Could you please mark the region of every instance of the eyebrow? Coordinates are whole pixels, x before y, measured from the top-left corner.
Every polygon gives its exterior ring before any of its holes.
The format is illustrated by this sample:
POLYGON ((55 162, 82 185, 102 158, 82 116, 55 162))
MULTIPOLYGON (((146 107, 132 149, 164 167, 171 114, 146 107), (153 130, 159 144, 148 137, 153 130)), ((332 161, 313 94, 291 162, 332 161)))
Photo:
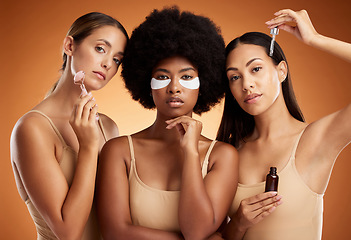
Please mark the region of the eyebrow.
MULTIPOLYGON (((180 73, 185 72, 191 70, 195 71, 196 70, 192 67, 189 67, 187 68, 182 69, 178 72, 180 73)), ((153 72, 161 72, 170 73, 170 71, 166 69, 160 68, 158 69, 157 69, 153 72)))
MULTIPOLYGON (((96 41, 101 41, 105 43, 110 49, 112 46, 110 42, 104 39, 99 39, 96 41)), ((124 54, 124 52, 118 52, 118 54, 123 56, 124 54)))
POLYGON ((179 71, 179 73, 189 71, 189 70, 196 71, 193 67, 190 67, 182 69, 179 71))
MULTIPOLYGON (((263 60, 260 58, 255 58, 251 59, 251 60, 247 62, 245 66, 247 67, 253 62, 257 60, 263 60)), ((233 71, 237 71, 238 69, 239 68, 231 67, 229 68, 228 69, 227 67, 226 72, 233 70, 233 71)))
POLYGON ((166 69, 164 69, 160 68, 158 69, 157 69, 153 72, 160 72, 171 73, 166 69))

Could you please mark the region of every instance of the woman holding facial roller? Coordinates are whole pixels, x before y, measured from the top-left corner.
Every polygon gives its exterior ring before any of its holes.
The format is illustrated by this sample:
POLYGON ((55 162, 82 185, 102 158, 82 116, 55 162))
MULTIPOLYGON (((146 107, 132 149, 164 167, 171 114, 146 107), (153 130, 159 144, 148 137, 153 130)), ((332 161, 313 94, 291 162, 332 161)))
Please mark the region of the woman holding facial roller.
POLYGON ((11 138, 11 157, 15 178, 19 193, 26 204, 35 224, 37 231, 37 239, 76 239, 91 240, 101 239, 94 212, 92 209, 98 156, 103 144, 110 138, 118 136, 118 129, 115 123, 109 118, 101 113, 97 119, 97 106, 90 92, 98 90, 104 87, 116 73, 122 59, 128 36, 122 25, 116 19, 101 13, 93 12, 82 16, 73 23, 63 42, 63 57, 62 76, 47 97, 19 120, 13 130, 11 138))
POLYGON ((101 153, 97 183, 97 197, 98 217, 102 233, 104 239, 205 239, 217 230, 225 218, 236 189, 237 179, 237 154, 235 148, 229 144, 213 141, 201 135, 202 123, 192 118, 193 112, 200 114, 207 111, 220 100, 224 93, 221 79, 225 60, 224 55, 224 42, 217 27, 208 18, 180 11, 175 7, 160 11, 154 10, 139 27, 133 31, 124 59, 122 75, 126 85, 133 98, 138 101, 147 109, 156 108, 156 118, 153 124, 147 128, 130 136, 125 136, 113 139, 106 143, 101 153))
MULTIPOLYGON (((238 149, 240 159, 239 182, 236 195, 230 211, 231 222, 227 225, 223 235, 225 239, 258 239, 263 240, 288 239, 322 239, 323 198, 337 155, 351 142, 351 105, 309 124, 305 122, 294 95, 292 88, 288 65, 283 52, 278 43, 274 44, 273 56, 269 57, 271 37, 262 33, 252 32, 245 34, 229 43, 226 49, 227 60, 226 65, 227 80, 229 83, 226 94, 224 111, 217 139, 230 143, 238 149), (278 195, 272 196, 272 192, 264 193, 264 179, 271 166, 277 167, 279 178, 278 195)), ((288 9, 275 12, 275 18, 267 22, 268 27, 272 29, 276 27, 280 30, 289 32, 308 45, 323 50, 351 63, 351 44, 321 35, 314 29, 306 10, 296 12, 288 9)))

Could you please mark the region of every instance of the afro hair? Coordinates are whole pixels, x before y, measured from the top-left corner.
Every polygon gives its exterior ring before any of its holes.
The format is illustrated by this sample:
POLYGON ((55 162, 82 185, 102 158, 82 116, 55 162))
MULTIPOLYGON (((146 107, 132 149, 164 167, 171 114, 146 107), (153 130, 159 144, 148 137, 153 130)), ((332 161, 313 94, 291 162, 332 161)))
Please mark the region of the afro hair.
POLYGON ((193 111, 198 114, 205 112, 218 103, 224 95, 224 88, 223 77, 225 65, 225 43, 220 33, 220 29, 207 17, 199 16, 189 12, 180 12, 177 6, 160 10, 154 10, 132 33, 122 64, 123 67, 122 74, 126 87, 131 94, 133 99, 140 102, 145 108, 150 109, 156 108, 152 96, 150 96, 151 89, 150 82, 153 68, 163 59, 174 56, 181 56, 186 58, 197 68, 200 81, 199 97, 193 111))

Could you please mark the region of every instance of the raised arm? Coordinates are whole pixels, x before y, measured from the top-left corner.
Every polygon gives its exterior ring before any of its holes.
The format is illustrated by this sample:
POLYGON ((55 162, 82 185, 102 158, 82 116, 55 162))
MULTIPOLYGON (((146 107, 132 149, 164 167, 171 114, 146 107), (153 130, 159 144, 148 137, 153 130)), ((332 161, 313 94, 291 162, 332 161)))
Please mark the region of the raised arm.
POLYGON ((59 165, 60 156, 62 155, 62 144, 50 125, 47 119, 40 115, 35 113, 31 113, 24 116, 16 125, 11 137, 11 157, 17 184, 21 195, 24 199, 28 195, 30 199, 50 228, 59 239, 80 239, 90 212, 93 200, 98 151, 99 146, 97 141, 99 132, 95 117, 97 109, 93 107, 95 103, 90 96, 87 95, 77 102, 76 107, 72 116, 71 123, 76 133, 79 140, 79 149, 76 169, 71 186, 68 185, 65 177, 59 165))
MULTIPOLYGON (((351 116, 351 104, 349 103, 345 108, 326 116, 310 124, 306 129, 304 134, 301 139, 300 147, 297 150, 297 156, 301 156, 296 164, 300 173, 309 187, 316 192, 321 193, 325 192, 334 163, 341 150, 351 142, 351 126, 350 122, 351 116)), ((305 10, 295 12, 288 9, 279 11, 275 14, 277 17, 266 23, 271 28, 277 26, 281 29, 291 33, 304 42, 309 45, 315 47, 332 54, 345 60, 351 63, 351 44, 344 42, 318 34, 314 28, 308 15, 305 10), (295 22, 295 26, 290 26, 285 23, 295 22)), ((334 82, 338 79, 332 79, 334 82)))
POLYGON ((117 239, 154 240, 177 240, 184 239, 178 234, 173 232, 169 232, 133 225, 130 213, 129 196, 128 166, 130 163, 130 157, 129 146, 126 137, 122 137, 113 139, 105 144, 100 155, 99 165, 98 169, 97 186, 96 198, 97 202, 97 210, 99 222, 102 234, 105 240, 117 239))
POLYGON ((212 235, 218 229, 225 218, 236 191, 238 178, 238 157, 237 152, 231 145, 220 142, 216 143, 210 157, 209 171, 204 180, 202 177, 198 146, 199 146, 199 139, 202 127, 202 123, 186 116, 184 116, 168 121, 168 128, 176 127, 181 135, 181 144, 184 154, 184 159, 182 175, 180 200, 179 205, 179 223, 185 239, 205 239, 212 235), (182 126, 186 126, 185 130, 182 126))
POLYGON ((313 26, 308 14, 306 10, 297 11, 297 12, 289 9, 285 9, 279 11, 275 13, 276 17, 266 23, 270 29, 278 26, 279 29, 289 32, 308 45, 312 46, 334 55, 343 59, 351 63, 351 44, 319 34, 313 26), (290 25, 287 23, 294 23, 294 25, 290 25))

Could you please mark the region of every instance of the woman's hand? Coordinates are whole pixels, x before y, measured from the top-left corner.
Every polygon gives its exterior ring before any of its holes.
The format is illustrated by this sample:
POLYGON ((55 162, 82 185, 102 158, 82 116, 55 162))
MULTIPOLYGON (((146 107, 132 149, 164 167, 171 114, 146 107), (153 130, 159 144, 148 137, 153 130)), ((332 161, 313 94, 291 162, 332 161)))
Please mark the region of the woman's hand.
POLYGON ((241 239, 247 230, 248 229, 261 221, 266 217, 272 213, 282 202, 282 197, 275 192, 266 192, 242 200, 239 207, 237 211, 232 218, 228 226, 226 227, 224 235, 230 239, 241 239), (238 237, 236 236, 241 235, 238 237))
POLYGON ((312 40, 319 35, 313 26, 308 14, 306 10, 296 11, 298 12, 288 9, 278 11, 273 15, 277 16, 271 20, 266 22, 269 28, 277 27, 282 30, 286 31, 292 34, 310 46, 312 40), (294 25, 289 24, 287 23, 294 23, 294 25))
POLYGON ((202 123, 190 117, 186 116, 182 116, 177 118, 165 121, 169 125, 165 128, 170 129, 176 127, 180 135, 180 144, 183 149, 185 148, 192 149, 198 151, 198 143, 201 135, 202 127, 202 123))
POLYGON ((98 146, 99 140, 99 131, 96 118, 98 106, 95 103, 95 99, 93 98, 91 93, 87 94, 82 94, 75 104, 72 112, 71 117, 69 122, 77 136, 81 148, 85 146, 90 147, 93 145, 98 146))

